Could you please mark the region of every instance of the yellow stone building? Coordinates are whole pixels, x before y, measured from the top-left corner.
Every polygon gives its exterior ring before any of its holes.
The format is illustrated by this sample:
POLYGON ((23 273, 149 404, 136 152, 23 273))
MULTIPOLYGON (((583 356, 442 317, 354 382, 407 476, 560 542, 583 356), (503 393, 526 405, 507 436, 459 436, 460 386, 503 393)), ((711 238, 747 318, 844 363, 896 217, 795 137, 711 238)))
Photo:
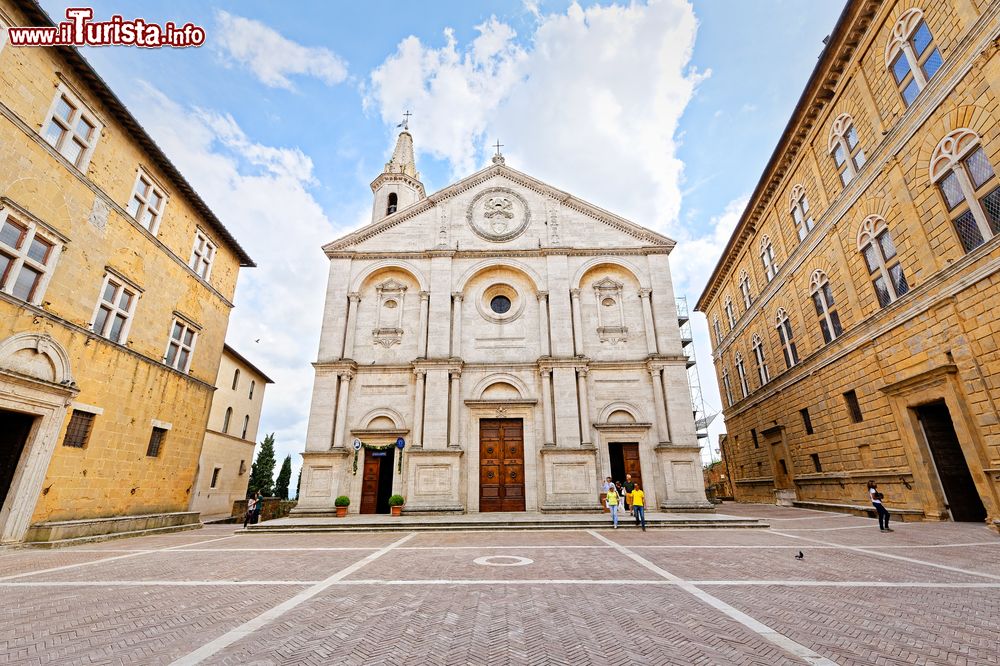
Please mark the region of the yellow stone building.
MULTIPOLYGON (((103 81, 74 48, 18 48, 0 40, 0 524, 0 542, 57 540, 104 533, 175 527, 197 521, 197 514, 187 513, 240 266, 254 263, 103 81)), ((33 1, 0 0, 0 24, 47 26, 50 20, 33 1)))
POLYGON ((853 511, 871 509, 865 483, 875 480, 889 508, 905 517, 1000 522, 1000 124, 999 1, 993 0, 854 0, 848 2, 697 307, 708 316, 728 432, 727 455, 738 499, 853 511))

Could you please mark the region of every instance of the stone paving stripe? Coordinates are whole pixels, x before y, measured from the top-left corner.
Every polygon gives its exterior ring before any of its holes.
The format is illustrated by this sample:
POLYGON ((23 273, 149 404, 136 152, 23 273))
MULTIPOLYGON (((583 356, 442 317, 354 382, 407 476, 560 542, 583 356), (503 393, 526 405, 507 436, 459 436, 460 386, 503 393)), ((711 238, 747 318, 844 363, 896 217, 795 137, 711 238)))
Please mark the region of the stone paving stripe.
POLYGON ((732 619, 793 655, 811 664, 819 666, 837 666, 836 662, 823 657, 809 648, 780 633, 692 584, 677 577, 627 548, 591 530, 587 530, 592 536, 614 547, 620 552, 644 567, 668 580, 674 581, 678 586, 704 603, 720 611, 732 619))
MULTIPOLYGON (((0 583, 10 580, 18 578, 66 570, 90 565, 135 557, 146 554, 177 550, 185 544, 152 550, 146 550, 105 558, 79 563, 15 574, 3 577, 0 577, 0 583)), ((234 538, 234 534, 229 536, 216 538, 200 542, 198 543, 207 543, 227 539, 234 538)))
MULTIPOLYGON (((944 570, 988 578, 996 580, 1000 580, 1000 575, 997 575, 950 566, 889 553, 877 550, 855 546, 845 545, 842 548, 861 553, 933 567, 944 570)), ((823 545, 838 545, 803 536, 788 534, 784 534, 772 530, 773 533, 823 545)))
POLYGON ((411 533, 337 572, 318 584, 312 586, 287 600, 204 645, 200 648, 173 662, 170 666, 193 666, 214 655, 220 651, 247 636, 322 592, 335 583, 358 570, 414 537, 417 533, 411 533))
MULTIPOLYGON (((786 531, 831 531, 846 530, 867 529, 871 529, 871 525, 856 525, 858 526, 826 528, 796 528, 788 527, 780 528, 786 531)), ((777 534, 781 533, 774 530, 769 530, 777 534)))
POLYGON ((0 587, 132 587, 155 586, 182 587, 240 586, 306 586, 318 584, 324 581, 265 580, 239 581, 213 580, 201 581, 151 580, 140 580, 136 581, 34 581, 0 582, 0 587))

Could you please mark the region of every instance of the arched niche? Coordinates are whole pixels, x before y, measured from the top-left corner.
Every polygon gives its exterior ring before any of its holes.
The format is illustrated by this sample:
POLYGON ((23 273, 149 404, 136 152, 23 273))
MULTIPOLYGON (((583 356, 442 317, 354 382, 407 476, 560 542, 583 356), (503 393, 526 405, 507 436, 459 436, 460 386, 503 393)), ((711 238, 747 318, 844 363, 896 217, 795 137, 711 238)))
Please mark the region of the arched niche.
POLYGON ((49 335, 37 333, 19 333, 8 338, 0 343, 0 368, 28 377, 50 383, 73 387, 74 383, 69 357, 65 349, 49 335))

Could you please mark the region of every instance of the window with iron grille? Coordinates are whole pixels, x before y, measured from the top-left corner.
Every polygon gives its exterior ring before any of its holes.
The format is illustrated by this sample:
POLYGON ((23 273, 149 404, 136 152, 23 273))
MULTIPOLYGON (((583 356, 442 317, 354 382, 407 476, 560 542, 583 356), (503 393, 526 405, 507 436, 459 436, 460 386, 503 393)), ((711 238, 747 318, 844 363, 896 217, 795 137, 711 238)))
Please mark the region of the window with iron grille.
POLYGON ((786 312, 783 308, 779 308, 776 315, 776 326, 787 370, 791 368, 799 362, 796 345, 793 338, 793 333, 789 318, 786 312))
POLYGON ((854 423, 859 423, 863 421, 863 416, 855 389, 844 393, 843 396, 847 405, 851 418, 854 423))
POLYGON ((966 253, 972 251, 1000 232, 1000 187, 994 169, 982 147, 979 135, 968 128, 960 128, 951 132, 941 140, 932 155, 930 170, 931 180, 936 183, 953 223, 956 232, 966 253))
POLYGON ((925 22, 923 12, 918 8, 913 8, 902 14, 894 26, 892 32, 892 37, 887 45, 885 56, 886 66, 891 72, 895 83, 907 107, 911 105, 921 91, 935 75, 943 63, 943 59, 925 22))
POLYGON ((166 429, 154 426, 149 441, 146 454, 147 457, 158 457, 161 452, 163 444, 167 431, 166 429))
POLYGON ((101 125, 91 111, 64 85, 60 84, 57 89, 56 95, 42 129, 42 137, 71 164, 81 171, 85 171, 101 132, 101 125))
POLYGON ((63 442, 64 446, 79 448, 83 448, 87 445, 96 414, 79 410, 73 410, 70 419, 63 442))
POLYGON ((28 218, 15 215, 8 206, 0 206, 0 291, 26 302, 36 304, 40 303, 62 247, 48 231, 28 218))
POLYGON ((880 306, 884 308, 908 292, 909 287, 885 220, 877 215, 869 215, 862 223, 858 236, 858 247, 864 258, 880 306))
POLYGON ((811 280, 811 294, 825 343, 829 343, 840 336, 843 332, 837 311, 834 306, 836 305, 828 278, 822 271, 818 270, 813 273, 811 280))
POLYGON ((802 419, 806 434, 810 436, 814 432, 809 413, 808 408, 803 408, 799 410, 802 419))

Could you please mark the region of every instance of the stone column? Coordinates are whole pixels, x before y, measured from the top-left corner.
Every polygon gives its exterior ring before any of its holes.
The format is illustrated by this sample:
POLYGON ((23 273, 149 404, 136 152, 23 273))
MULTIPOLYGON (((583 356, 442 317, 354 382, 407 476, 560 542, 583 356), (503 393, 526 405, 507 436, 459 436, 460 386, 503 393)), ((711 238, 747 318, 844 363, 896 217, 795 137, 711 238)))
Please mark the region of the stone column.
POLYGON ((577 369, 577 380, 580 418, 581 422, 581 445, 588 448, 592 446, 591 437, 591 421, 589 413, 589 402, 587 386, 587 380, 588 370, 585 366, 577 369))
POLYGON ((354 344, 356 335, 356 327, 357 311, 361 298, 360 294, 356 292, 348 293, 349 305, 347 319, 345 329, 345 334, 343 358, 349 359, 353 357, 354 344))
POLYGON ((424 392, 426 371, 422 369, 416 369, 414 372, 416 376, 416 383, 414 409, 412 424, 413 422, 413 427, 411 435, 411 440, 413 448, 420 448, 424 445, 422 439, 424 392))
POLYGON ((336 416, 336 431, 334 437, 333 448, 343 448, 348 429, 347 424, 347 417, 350 383, 353 377, 353 372, 346 371, 341 373, 336 416))
POLYGON ((336 414, 335 407, 337 402, 336 397, 339 378, 337 374, 320 368, 316 373, 307 430, 306 443, 306 451, 310 452, 319 451, 329 451, 333 443, 336 414))
POLYGON ((538 302, 539 313, 540 356, 550 356, 550 351, 548 305, 548 291, 541 291, 536 294, 538 302))
POLYGON ((453 368, 450 372, 451 409, 449 429, 449 447, 456 448, 461 448, 460 423, 460 383, 461 371, 453 368))
POLYGON ((452 330, 451 357, 461 357, 462 331, 462 311, 464 295, 460 292, 455 292, 452 294, 453 304, 453 319, 452 330))
POLYGON ((583 339, 582 318, 580 300, 580 289, 571 289, 571 308, 573 324, 573 335, 575 356, 584 356, 583 347, 583 339))
POLYGON ((640 288, 639 293, 642 308, 647 350, 650 355, 657 354, 656 333, 650 302, 650 298, 651 290, 647 288, 640 288))
POLYGON ((417 358, 426 358, 428 315, 429 292, 422 291, 419 293, 420 299, 420 308, 418 338, 417 358))
POLYGON ((542 401, 544 432, 544 447, 555 446, 555 441, 553 429, 552 401, 551 382, 551 370, 548 368, 541 368, 542 396, 542 401))
POLYGON ((665 404, 661 370, 659 367, 651 367, 649 370, 653 383, 654 401, 654 410, 657 424, 658 440, 661 443, 668 443, 670 439, 669 431, 665 409, 665 404))

